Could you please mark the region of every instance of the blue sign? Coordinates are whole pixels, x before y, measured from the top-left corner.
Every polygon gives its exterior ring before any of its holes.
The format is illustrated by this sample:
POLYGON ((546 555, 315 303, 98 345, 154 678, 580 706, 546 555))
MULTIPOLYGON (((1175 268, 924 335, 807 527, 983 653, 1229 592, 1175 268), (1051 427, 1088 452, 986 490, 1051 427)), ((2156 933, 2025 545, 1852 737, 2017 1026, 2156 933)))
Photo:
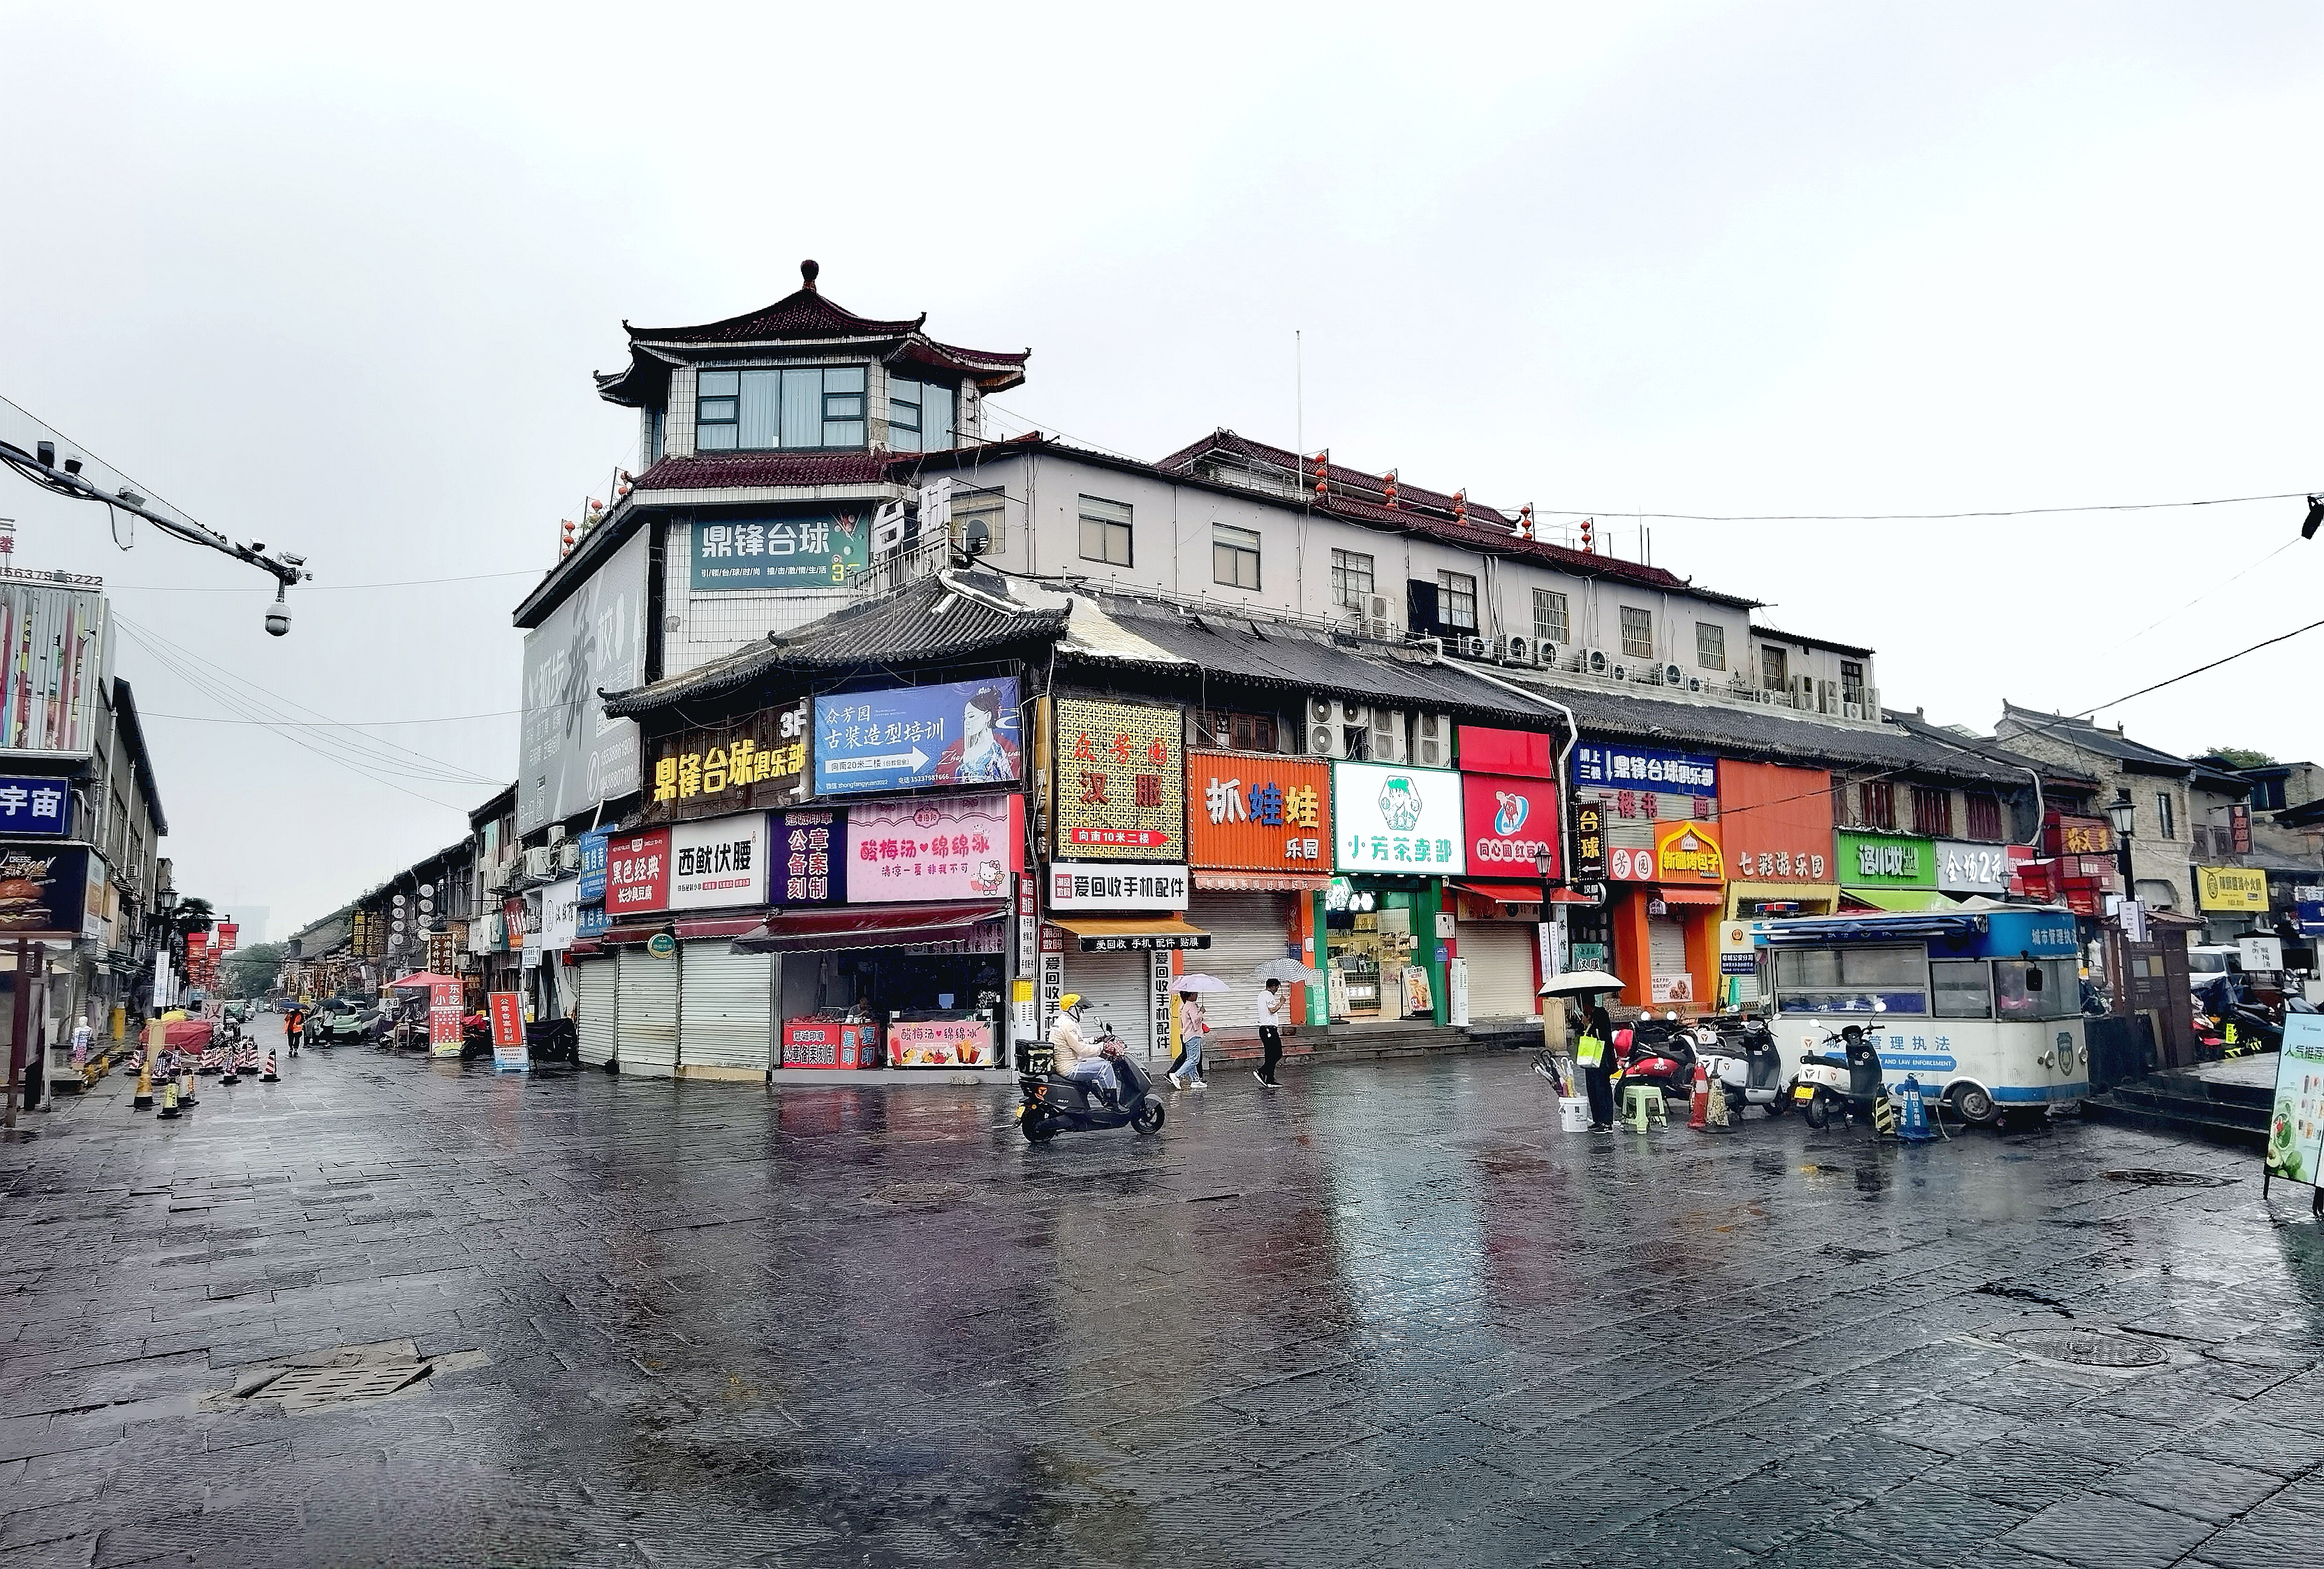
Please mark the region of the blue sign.
POLYGON ((2079 941, 2073 915, 2064 910, 1997 910, 1988 915, 1986 931, 1971 950, 1982 956, 2006 957, 2078 957, 2079 941))
POLYGON ((583 905, 577 908, 576 933, 577 937, 589 937, 597 936, 609 929, 612 923, 610 914, 602 903, 583 905))
POLYGON ((1716 760, 1712 757, 1583 740, 1573 749, 1574 782, 1579 786, 1705 797, 1716 796, 1716 760))
POLYGON ((51 777, 0 778, 0 833, 65 835, 69 832, 71 815, 71 796, 69 781, 51 777))
POLYGON ((2296 910, 2296 928, 2301 935, 2309 936, 2324 935, 2324 903, 2302 900, 2298 903, 2296 910))
POLYGON ((817 697, 815 706, 814 792, 821 796, 885 791, 930 785, 1006 783, 1023 777, 1019 684, 1012 677, 984 680, 817 697))
POLYGON ((583 904, 603 903, 605 897, 607 856, 607 847, 611 835, 610 830, 594 830, 579 835, 578 841, 579 868, 578 901, 583 904))

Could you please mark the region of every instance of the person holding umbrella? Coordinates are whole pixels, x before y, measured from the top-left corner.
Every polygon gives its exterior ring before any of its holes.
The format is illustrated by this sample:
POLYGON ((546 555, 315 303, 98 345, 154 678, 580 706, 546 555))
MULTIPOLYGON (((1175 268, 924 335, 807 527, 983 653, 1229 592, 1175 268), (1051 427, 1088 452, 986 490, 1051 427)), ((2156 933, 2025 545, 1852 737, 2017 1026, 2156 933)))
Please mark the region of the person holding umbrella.
POLYGON ((1201 1071, 1203 1049, 1210 1029, 1205 1014, 1196 997, 1199 992, 1227 991, 1226 983, 1208 974, 1191 973, 1178 977, 1170 989, 1183 997, 1179 1006, 1180 1045, 1167 1076, 1176 1090, 1206 1090, 1201 1071))
POLYGON ((1601 971, 1583 971, 1552 978, 1539 992, 1544 998, 1571 997, 1583 1016, 1574 1061, 1582 1071, 1590 1108, 1591 1131, 1610 1132, 1613 1127, 1614 1111, 1611 1078, 1613 1027, 1602 1000, 1606 994, 1621 991, 1624 984, 1618 977, 1601 971))

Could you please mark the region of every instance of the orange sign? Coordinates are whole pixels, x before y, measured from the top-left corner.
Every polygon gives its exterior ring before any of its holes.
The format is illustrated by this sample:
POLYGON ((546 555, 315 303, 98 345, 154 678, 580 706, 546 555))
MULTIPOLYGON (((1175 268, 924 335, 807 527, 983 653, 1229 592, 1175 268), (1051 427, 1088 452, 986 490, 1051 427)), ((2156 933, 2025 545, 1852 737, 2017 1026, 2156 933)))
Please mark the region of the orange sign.
POLYGON ((1191 752, 1187 754, 1186 796, 1190 864, 1198 867, 1328 872, 1332 863, 1331 780, 1328 762, 1251 754, 1191 752))
POLYGON ((1724 863, 1714 826, 1705 823, 1683 821, 1660 828, 1655 838, 1655 881, 1666 883, 1724 883, 1725 878, 1724 863))

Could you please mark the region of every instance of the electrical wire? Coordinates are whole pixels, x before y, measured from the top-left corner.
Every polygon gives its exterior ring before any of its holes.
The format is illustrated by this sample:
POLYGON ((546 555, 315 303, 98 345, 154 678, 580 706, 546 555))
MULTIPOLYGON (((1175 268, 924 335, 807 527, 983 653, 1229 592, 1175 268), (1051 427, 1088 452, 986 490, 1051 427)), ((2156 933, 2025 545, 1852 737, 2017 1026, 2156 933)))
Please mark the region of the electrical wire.
POLYGON ((519 715, 524 711, 518 709, 464 715, 383 721, 289 721, 261 719, 252 720, 214 715, 190 715, 141 710, 141 718, 158 718, 198 723, 255 725, 284 728, 351 729, 454 723, 519 715))
MULTIPOLYGON (((348 591, 485 581, 517 577, 539 577, 545 574, 530 568, 503 571, 422 579, 342 584, 309 583, 300 585, 298 591, 301 595, 319 591, 348 591)), ((180 585, 144 585, 108 583, 107 589, 151 592, 251 593, 249 588, 180 585)))

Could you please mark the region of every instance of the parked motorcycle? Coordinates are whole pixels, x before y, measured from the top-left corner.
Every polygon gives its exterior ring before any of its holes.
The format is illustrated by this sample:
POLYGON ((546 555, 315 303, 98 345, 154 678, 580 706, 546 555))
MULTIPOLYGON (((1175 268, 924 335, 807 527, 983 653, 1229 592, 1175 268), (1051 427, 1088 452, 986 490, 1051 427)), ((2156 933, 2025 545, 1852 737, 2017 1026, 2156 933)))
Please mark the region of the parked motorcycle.
POLYGON ((1617 1029, 1615 1044, 1618 1067, 1618 1078, 1622 1084, 1645 1084, 1655 1086, 1667 1097, 1688 1099, 1692 1094, 1698 1053, 1692 1034, 1679 1023, 1674 1011, 1661 1019, 1646 1016, 1626 1029, 1617 1029))
POLYGON ((1699 1048, 1710 1077, 1725 1094, 1730 1114, 1738 1114, 1748 1106, 1763 1106, 1770 1117, 1781 1116, 1793 1103, 1793 1084, 1785 1077, 1780 1051, 1769 1027, 1765 1020, 1746 1019, 1738 1030, 1717 1036, 1716 1044, 1699 1048))
POLYGON ((1024 1095, 1018 1111, 1020 1130, 1029 1143, 1045 1143, 1058 1132, 1117 1128, 1127 1124, 1142 1135, 1151 1135, 1163 1128, 1166 1104, 1117 1038, 1109 1032, 1094 1042, 1112 1065, 1118 1085, 1115 1102, 1109 1106, 1092 1084, 1056 1073, 1051 1054, 1045 1045, 1020 1057, 1019 1085, 1024 1095))
POLYGON ((1836 1113, 1844 1121, 1856 1117, 1869 1118, 1883 1085, 1883 1070, 1877 1052, 1859 1025, 1850 1024, 1837 1031, 1826 1031, 1826 1043, 1840 1045, 1840 1052, 1803 1053, 1792 1094, 1810 1128, 1823 1130, 1836 1113))

